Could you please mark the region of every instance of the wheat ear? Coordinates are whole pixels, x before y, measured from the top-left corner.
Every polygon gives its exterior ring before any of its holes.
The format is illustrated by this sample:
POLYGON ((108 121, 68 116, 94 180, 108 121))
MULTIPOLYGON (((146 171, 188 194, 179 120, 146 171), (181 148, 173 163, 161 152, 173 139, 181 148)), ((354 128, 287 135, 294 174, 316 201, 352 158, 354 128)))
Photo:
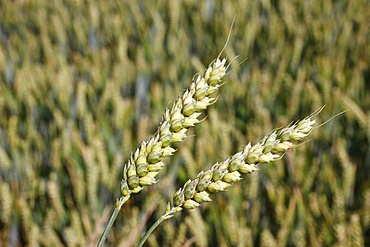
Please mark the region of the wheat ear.
POLYGON ((312 119, 324 108, 322 107, 306 118, 278 131, 274 131, 267 135, 259 142, 252 146, 250 143, 239 152, 220 163, 214 164, 211 169, 199 173, 195 179, 187 181, 173 196, 173 204, 168 203, 166 212, 148 231, 141 240, 138 246, 142 246, 146 239, 157 226, 163 221, 172 217, 175 213, 180 211, 184 208, 191 209, 198 207, 204 202, 212 201, 210 195, 213 193, 224 191, 238 181, 241 180, 241 175, 251 173, 258 170, 257 165, 272 162, 281 159, 287 150, 295 146, 307 137, 311 132, 316 121, 312 119))
POLYGON ((157 132, 147 141, 143 141, 133 154, 131 153, 130 158, 123 168, 123 178, 120 185, 121 197, 117 200, 114 211, 97 246, 102 246, 110 229, 114 222, 123 204, 130 198, 131 194, 140 192, 145 186, 149 186, 157 182, 156 176, 162 168, 166 165, 162 160, 166 157, 173 155, 176 150, 172 147, 174 143, 182 142, 187 136, 186 133, 189 128, 200 122, 198 118, 205 109, 210 105, 216 102, 219 89, 223 84, 222 80, 226 73, 227 68, 226 59, 217 59, 211 63, 202 75, 198 75, 192 82, 190 86, 175 102, 170 110, 166 109, 158 128, 157 132))
POLYGON ((217 99, 216 93, 222 85, 222 79, 225 75, 226 71, 226 59, 216 59, 205 71, 202 76, 198 76, 192 82, 190 86, 183 95, 179 97, 170 110, 166 109, 161 122, 156 133, 151 137, 149 141, 143 141, 141 144, 131 156, 128 162, 124 165, 123 174, 123 178, 121 182, 121 193, 122 197, 126 198, 131 194, 140 192, 145 186, 149 186, 157 182, 156 177, 159 172, 165 165, 162 159, 172 155, 176 151, 173 147, 173 143, 182 142, 186 137, 186 133, 189 128, 200 122, 198 118, 205 109, 210 105, 214 103, 217 99))

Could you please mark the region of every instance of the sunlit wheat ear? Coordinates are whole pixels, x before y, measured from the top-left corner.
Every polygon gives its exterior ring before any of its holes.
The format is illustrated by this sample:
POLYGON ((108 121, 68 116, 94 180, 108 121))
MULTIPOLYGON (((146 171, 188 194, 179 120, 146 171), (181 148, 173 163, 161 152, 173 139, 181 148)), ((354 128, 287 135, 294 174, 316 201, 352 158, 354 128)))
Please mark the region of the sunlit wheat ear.
POLYGON ((227 70, 226 59, 221 60, 217 58, 214 62, 212 62, 202 75, 198 75, 192 82, 189 88, 179 97, 170 110, 166 109, 158 128, 157 132, 151 137, 149 141, 143 141, 133 154, 132 153, 128 162, 124 165, 123 174, 123 178, 121 182, 121 198, 119 204, 122 204, 131 194, 140 192, 145 186, 149 186, 157 182, 156 176, 162 168, 166 165, 162 160, 166 157, 173 155, 176 150, 172 147, 174 143, 182 142, 187 136, 186 133, 189 128, 200 122, 198 118, 206 108, 217 100, 217 93, 223 83, 222 79, 225 75, 227 70))
POLYGON ((173 204, 167 207, 167 217, 172 217, 173 213, 177 212, 183 209, 192 209, 201 205, 201 203, 211 201, 210 195, 213 193, 224 191, 238 181, 242 179, 240 175, 251 173, 257 170, 257 165, 265 163, 269 163, 280 159, 290 148, 294 147, 305 139, 311 132, 314 127, 315 122, 312 118, 320 112, 322 107, 313 114, 304 119, 278 131, 274 131, 267 135, 258 143, 252 146, 250 143, 239 152, 220 163, 214 164, 211 169, 199 173, 195 179, 187 181, 184 186, 177 191, 173 197, 173 204))

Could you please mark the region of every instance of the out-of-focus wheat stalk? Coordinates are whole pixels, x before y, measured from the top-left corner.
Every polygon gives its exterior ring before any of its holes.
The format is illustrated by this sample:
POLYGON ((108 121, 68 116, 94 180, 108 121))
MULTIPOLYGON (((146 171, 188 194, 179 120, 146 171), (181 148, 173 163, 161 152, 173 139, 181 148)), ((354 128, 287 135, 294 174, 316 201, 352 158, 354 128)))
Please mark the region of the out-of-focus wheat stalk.
POLYGON ((189 128, 200 122, 198 118, 205 109, 210 105, 216 102, 219 89, 223 84, 222 78, 225 76, 227 68, 226 59, 217 59, 212 62, 202 75, 198 75, 192 82, 189 88, 179 97, 170 110, 166 109, 161 122, 156 133, 147 141, 143 141, 133 154, 132 153, 128 162, 124 165, 123 172, 123 177, 120 188, 121 193, 121 197, 117 200, 115 209, 109 222, 99 242, 98 246, 102 245, 123 204, 130 198, 131 194, 139 193, 145 186, 149 186, 157 182, 156 176, 162 168, 166 165, 163 161, 164 158, 173 155, 175 151, 172 144, 181 142, 187 137, 186 133, 189 128))
POLYGON ((324 108, 322 107, 306 118, 278 131, 273 131, 267 135, 259 142, 252 146, 250 143, 243 148, 243 150, 228 158, 220 163, 214 164, 211 169, 199 173, 195 179, 189 180, 174 194, 172 206, 169 202, 166 211, 152 227, 148 231, 137 246, 142 246, 151 233, 161 222, 174 216, 175 213, 180 211, 184 208, 191 209, 198 207, 204 202, 211 202, 210 194, 214 193, 224 191, 238 181, 242 179, 240 175, 251 173, 258 170, 257 165, 272 162, 281 159, 288 149, 292 148, 306 138, 311 132, 316 121, 312 118, 318 114, 324 108))

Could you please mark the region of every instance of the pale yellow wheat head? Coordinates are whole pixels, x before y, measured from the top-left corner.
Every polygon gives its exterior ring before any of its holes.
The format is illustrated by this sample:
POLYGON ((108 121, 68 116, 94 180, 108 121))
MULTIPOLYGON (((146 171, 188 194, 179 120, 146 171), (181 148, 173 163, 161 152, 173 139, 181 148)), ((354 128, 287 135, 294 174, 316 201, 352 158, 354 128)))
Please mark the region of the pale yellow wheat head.
POLYGON ((124 166, 123 173, 123 178, 121 182, 121 197, 117 203, 121 205, 129 198, 131 194, 140 192, 145 186, 149 186, 157 182, 156 176, 162 168, 166 165, 163 161, 164 158, 173 155, 176 150, 172 147, 174 143, 182 142, 187 136, 186 134, 189 128, 200 122, 198 118, 206 108, 217 100, 217 93, 223 83, 222 79, 225 75, 227 70, 226 59, 221 60, 217 58, 214 62, 212 62, 202 75, 198 75, 192 82, 189 88, 174 103, 171 110, 166 109, 161 122, 156 133, 151 137, 149 141, 143 141, 124 166))

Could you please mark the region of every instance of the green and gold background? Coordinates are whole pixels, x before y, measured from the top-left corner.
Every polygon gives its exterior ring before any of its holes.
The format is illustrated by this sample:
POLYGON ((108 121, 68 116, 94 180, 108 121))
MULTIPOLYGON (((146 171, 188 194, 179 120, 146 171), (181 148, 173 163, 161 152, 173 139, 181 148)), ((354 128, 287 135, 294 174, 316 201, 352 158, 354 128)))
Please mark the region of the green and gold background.
POLYGON ((239 0, 235 1, 197 0, 145 1, 124 0, 120 1, 0 0, 0 246, 95 246, 108 220, 118 196, 123 164, 141 141, 146 140, 154 133, 164 111, 189 84, 194 74, 203 70, 219 53, 225 44, 233 18, 236 17, 229 42, 223 55, 233 62, 217 103, 207 110, 205 120, 193 129, 186 141, 177 146, 178 151, 159 176, 160 182, 133 196, 123 207, 107 239, 106 246, 132 246, 164 211, 172 195, 189 178, 193 178, 201 171, 237 152, 249 142, 255 143, 275 128, 288 125, 291 121, 304 118, 322 105, 327 105, 317 119, 320 124, 341 111, 349 110, 313 132, 308 142, 290 151, 277 163, 261 166, 261 170, 245 177, 227 192, 213 195, 213 201, 191 211, 184 211, 159 226, 147 241, 148 246, 370 246, 370 238, 370 3, 366 0, 268 1, 239 0))

